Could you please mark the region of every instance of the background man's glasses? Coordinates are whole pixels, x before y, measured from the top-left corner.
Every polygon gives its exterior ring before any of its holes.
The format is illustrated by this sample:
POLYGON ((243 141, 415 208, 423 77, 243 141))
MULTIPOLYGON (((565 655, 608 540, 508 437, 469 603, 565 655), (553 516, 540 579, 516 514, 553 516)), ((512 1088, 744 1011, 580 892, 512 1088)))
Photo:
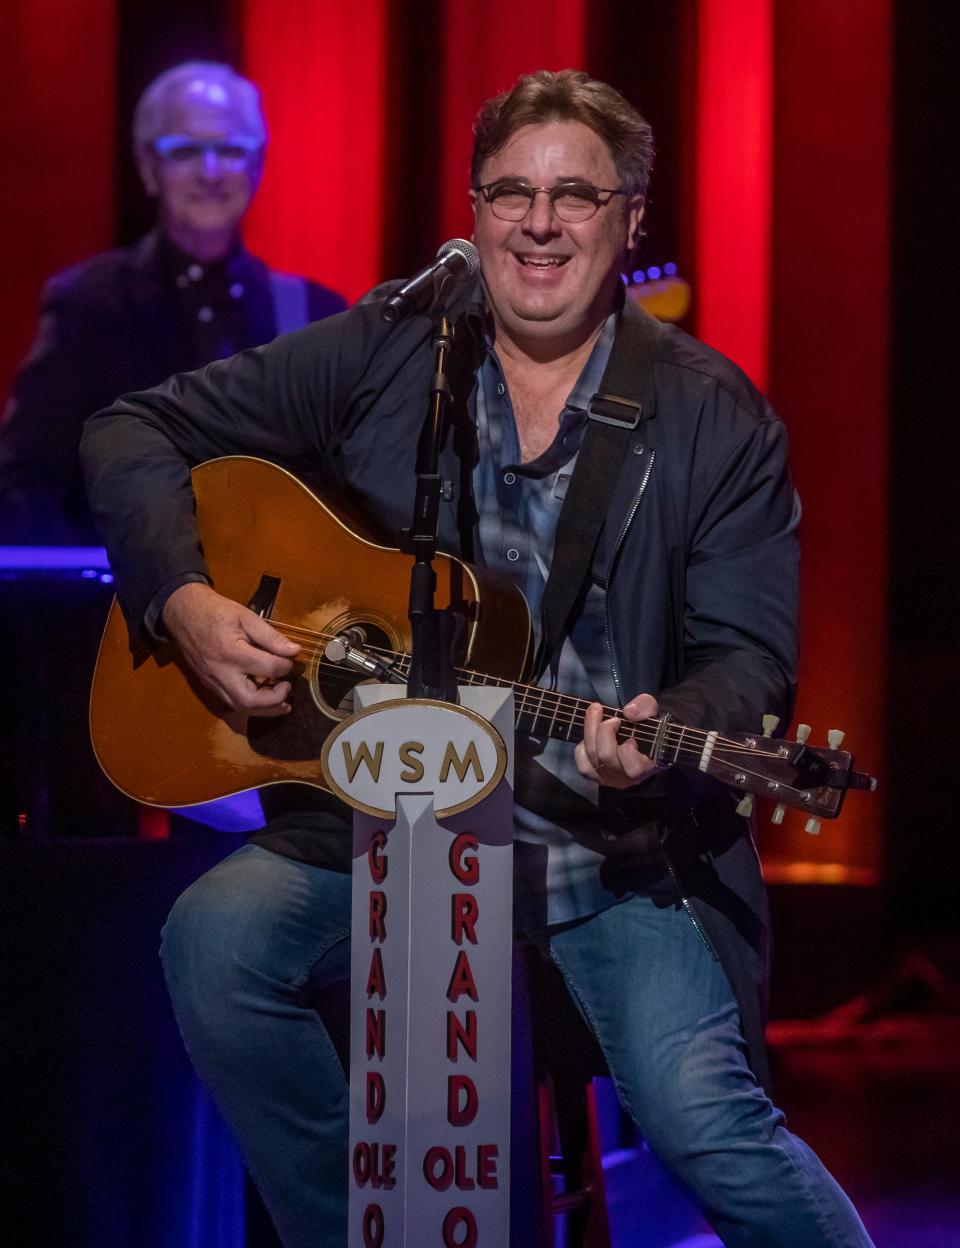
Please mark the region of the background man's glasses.
POLYGON ((249 136, 233 136, 224 139, 202 140, 186 136, 166 135, 155 139, 152 146, 158 157, 171 165, 182 166, 205 164, 212 158, 225 170, 237 170, 246 168, 258 155, 262 146, 260 140, 249 136))
POLYGON ((552 187, 534 187, 522 182, 498 181, 476 188, 489 206, 494 216, 504 221, 521 221, 534 204, 536 195, 541 192, 546 194, 558 219, 569 223, 582 222, 591 218, 616 195, 627 195, 624 189, 598 188, 589 183, 569 182, 552 187))

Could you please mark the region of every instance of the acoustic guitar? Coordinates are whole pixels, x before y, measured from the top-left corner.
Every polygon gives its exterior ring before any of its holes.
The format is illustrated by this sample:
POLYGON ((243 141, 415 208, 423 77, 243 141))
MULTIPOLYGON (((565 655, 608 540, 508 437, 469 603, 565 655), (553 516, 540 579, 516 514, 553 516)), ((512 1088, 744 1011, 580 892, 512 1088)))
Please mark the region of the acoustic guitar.
MULTIPOLYGON (((176 807, 200 803, 269 784, 295 781, 325 788, 319 760, 326 735, 352 710, 352 690, 358 681, 373 677, 402 681, 409 668, 410 628, 407 615, 410 557, 365 539, 287 471, 252 457, 226 457, 198 466, 193 473, 199 535, 214 584, 219 593, 251 606, 301 646, 291 678, 290 715, 267 719, 228 710, 194 675, 171 643, 135 660, 130 651, 126 626, 116 600, 110 609, 94 674, 90 713, 93 747, 103 771, 120 790, 145 804, 176 807)), ((806 743, 773 738, 773 723, 757 734, 727 734, 689 726, 662 714, 639 723, 621 721, 618 733, 662 764, 699 769, 743 794, 760 794, 805 811, 814 819, 836 817, 848 788, 874 789, 875 780, 853 770, 853 759, 835 738, 825 750, 806 743)), ((461 684, 506 686, 514 689, 518 731, 534 736, 578 742, 589 702, 523 682, 531 635, 529 612, 520 591, 490 572, 442 554, 436 558, 437 606, 452 606, 459 620, 458 678, 461 684)))

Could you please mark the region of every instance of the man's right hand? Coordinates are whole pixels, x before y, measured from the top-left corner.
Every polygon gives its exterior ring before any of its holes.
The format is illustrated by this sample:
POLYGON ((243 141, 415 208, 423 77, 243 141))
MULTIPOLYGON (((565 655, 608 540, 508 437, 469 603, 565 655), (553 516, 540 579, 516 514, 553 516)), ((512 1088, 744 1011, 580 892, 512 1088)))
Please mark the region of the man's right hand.
POLYGON ((208 585, 189 582, 173 592, 163 607, 162 618, 167 630, 200 680, 223 700, 229 708, 260 716, 286 715, 291 709, 286 700, 291 688, 290 681, 278 679, 289 673, 300 647, 251 610, 219 594, 208 585))

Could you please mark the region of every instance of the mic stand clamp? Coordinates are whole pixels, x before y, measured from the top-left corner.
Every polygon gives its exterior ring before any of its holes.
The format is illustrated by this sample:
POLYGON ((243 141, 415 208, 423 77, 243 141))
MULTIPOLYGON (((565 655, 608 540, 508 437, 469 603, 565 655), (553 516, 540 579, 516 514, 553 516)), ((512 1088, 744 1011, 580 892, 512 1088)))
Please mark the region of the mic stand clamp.
POLYGON ((411 623, 412 639, 411 663, 407 683, 407 696, 457 703, 458 697, 452 654, 455 632, 453 612, 449 606, 438 611, 434 604, 436 577, 433 562, 437 547, 439 507, 443 485, 438 470, 440 449, 445 427, 445 417, 451 394, 446 374, 447 359, 453 345, 454 329, 448 318, 442 314, 436 322, 433 341, 434 371, 430 386, 428 411, 417 453, 417 482, 412 526, 400 533, 400 549, 415 556, 411 574, 408 617, 411 623))

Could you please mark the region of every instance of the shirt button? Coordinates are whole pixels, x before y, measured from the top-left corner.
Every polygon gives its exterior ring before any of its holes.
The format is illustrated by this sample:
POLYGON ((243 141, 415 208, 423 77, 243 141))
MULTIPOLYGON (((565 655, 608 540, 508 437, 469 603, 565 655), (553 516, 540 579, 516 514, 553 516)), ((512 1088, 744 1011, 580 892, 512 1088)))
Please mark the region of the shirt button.
POLYGON ((205 324, 211 322, 214 314, 212 309, 208 306, 202 306, 197 313, 197 319, 205 324))
POLYGON ((193 281, 199 281, 203 276, 203 269, 199 264, 193 263, 187 268, 187 276, 193 281))
POLYGON ((235 282, 229 288, 229 293, 232 298, 239 299, 243 296, 244 288, 242 284, 238 282, 235 282))
POLYGON ((516 479, 516 475, 512 472, 508 472, 504 473, 503 480, 507 485, 511 485, 515 483, 516 479))
POLYGON ((505 386, 502 382, 498 384, 497 389, 497 393, 502 396, 505 392, 505 386))
POLYGON ((520 557, 520 553, 516 548, 511 548, 506 551, 507 559, 511 562, 516 562, 520 557))

